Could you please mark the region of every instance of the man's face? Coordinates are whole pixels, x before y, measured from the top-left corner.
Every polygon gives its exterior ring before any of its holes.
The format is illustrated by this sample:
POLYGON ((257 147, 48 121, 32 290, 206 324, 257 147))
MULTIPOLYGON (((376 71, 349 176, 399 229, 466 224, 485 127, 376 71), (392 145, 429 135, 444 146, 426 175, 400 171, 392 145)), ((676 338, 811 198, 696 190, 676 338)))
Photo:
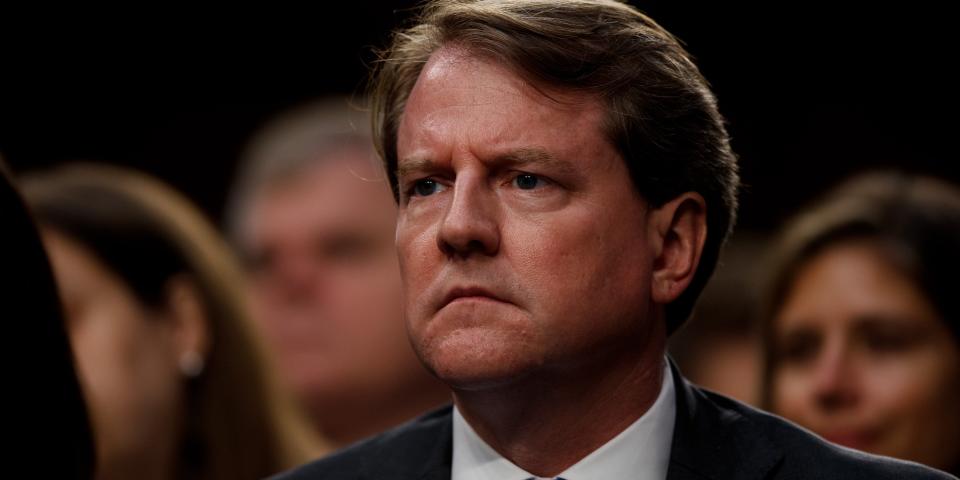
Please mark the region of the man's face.
POLYGON ((393 393, 424 375, 409 346, 401 317, 401 291, 398 265, 393 244, 396 207, 384 177, 369 160, 371 152, 355 148, 339 152, 287 180, 266 187, 256 196, 246 224, 246 249, 252 257, 253 300, 258 320, 277 355, 285 377, 321 417, 335 415, 352 398, 393 393))
POLYGON ((434 54, 424 68, 407 102, 398 133, 398 173, 402 195, 396 237, 404 283, 407 326, 420 359, 444 381, 456 388, 473 389, 503 385, 536 372, 582 369, 641 348, 651 322, 650 279, 653 263, 647 202, 636 192, 622 158, 601 132, 603 108, 598 100, 578 93, 550 91, 551 100, 506 68, 447 46, 434 54))

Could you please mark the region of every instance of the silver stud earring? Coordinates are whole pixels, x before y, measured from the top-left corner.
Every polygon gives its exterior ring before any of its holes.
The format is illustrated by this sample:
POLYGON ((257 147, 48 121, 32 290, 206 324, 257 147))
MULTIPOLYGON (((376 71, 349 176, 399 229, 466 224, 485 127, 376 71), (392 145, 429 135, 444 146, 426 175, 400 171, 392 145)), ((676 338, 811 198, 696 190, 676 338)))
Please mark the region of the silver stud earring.
POLYGON ((188 378, 196 378, 203 372, 205 365, 204 359, 198 352, 192 351, 187 351, 181 355, 178 362, 181 373, 188 378))

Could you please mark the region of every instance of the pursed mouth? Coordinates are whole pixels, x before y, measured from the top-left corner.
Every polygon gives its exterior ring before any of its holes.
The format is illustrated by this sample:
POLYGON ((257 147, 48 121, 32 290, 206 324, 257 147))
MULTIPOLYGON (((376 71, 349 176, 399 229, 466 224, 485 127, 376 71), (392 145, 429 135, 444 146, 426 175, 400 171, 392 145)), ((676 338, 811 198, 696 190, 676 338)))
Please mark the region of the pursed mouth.
POLYGON ((456 301, 468 299, 487 300, 510 303, 499 297, 488 290, 480 287, 458 287, 450 290, 444 298, 438 309, 439 310, 456 301))

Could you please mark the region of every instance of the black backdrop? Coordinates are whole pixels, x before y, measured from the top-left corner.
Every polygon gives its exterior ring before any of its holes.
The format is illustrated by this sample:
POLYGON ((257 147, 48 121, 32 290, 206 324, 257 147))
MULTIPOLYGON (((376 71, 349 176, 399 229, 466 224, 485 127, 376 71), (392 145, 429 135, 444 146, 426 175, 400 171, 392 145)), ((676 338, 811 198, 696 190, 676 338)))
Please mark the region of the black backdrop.
MULTIPOLYGON (((372 46, 383 46, 391 28, 409 17, 411 1, 355 0, 349 3, 327 2, 290 9, 279 6, 225 7, 220 11, 185 9, 89 9, 7 12, 0 16, 0 152, 17 172, 75 159, 96 160, 137 166, 160 176, 188 193, 215 219, 219 217, 238 153, 246 137, 271 114, 318 95, 361 92, 372 46)), ((819 2, 698 2, 674 1, 634 2, 687 43, 717 93, 740 156, 744 183, 740 226, 765 230, 778 224, 786 214, 843 177, 862 168, 885 166, 935 174, 960 181, 954 146, 958 102, 954 22, 944 8, 917 2, 855 4, 819 2)))

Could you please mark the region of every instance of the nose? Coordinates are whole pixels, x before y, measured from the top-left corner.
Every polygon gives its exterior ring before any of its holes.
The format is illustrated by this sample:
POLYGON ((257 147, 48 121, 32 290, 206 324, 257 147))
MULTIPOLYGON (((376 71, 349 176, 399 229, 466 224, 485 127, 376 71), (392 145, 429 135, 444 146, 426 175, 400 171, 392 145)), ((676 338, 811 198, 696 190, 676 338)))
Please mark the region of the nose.
POLYGON ((500 227, 498 219, 499 210, 495 194, 486 184, 485 179, 478 175, 468 172, 458 174, 454 185, 452 198, 442 219, 437 236, 437 247, 449 257, 465 258, 477 255, 494 256, 500 249, 500 227))
POLYGON ((326 289, 324 276, 318 266, 313 265, 304 258, 289 256, 277 260, 267 281, 271 283, 277 299, 281 302, 292 305, 312 302, 323 296, 326 289))
POLYGON ((830 412, 844 409, 855 405, 859 400, 856 366, 848 348, 839 341, 834 341, 823 350, 818 360, 814 374, 813 391, 816 403, 822 410, 830 412))

